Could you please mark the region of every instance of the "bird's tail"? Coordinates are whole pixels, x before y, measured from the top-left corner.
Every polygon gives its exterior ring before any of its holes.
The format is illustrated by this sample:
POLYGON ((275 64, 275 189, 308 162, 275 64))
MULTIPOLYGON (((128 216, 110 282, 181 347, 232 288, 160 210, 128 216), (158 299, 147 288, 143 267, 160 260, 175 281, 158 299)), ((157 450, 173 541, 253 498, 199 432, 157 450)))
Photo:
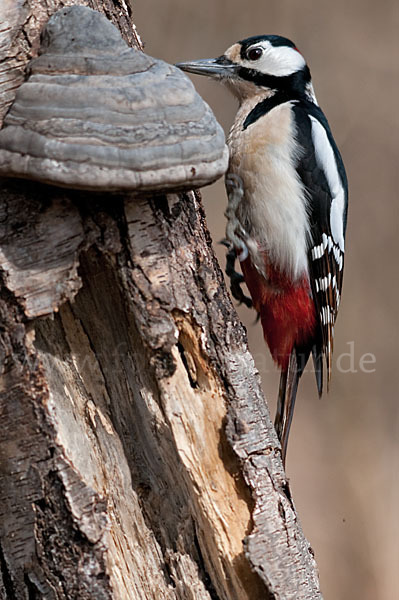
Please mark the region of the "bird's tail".
POLYGON ((299 379, 302 371, 298 368, 298 359, 296 349, 292 350, 287 368, 281 372, 277 409, 275 420, 275 428, 282 447, 282 456, 283 464, 285 465, 289 433, 292 421, 299 379))
MULTIPOLYGON (((294 348, 291 353, 287 369, 281 371, 277 408, 275 420, 275 428, 282 447, 282 456, 283 464, 285 464, 289 434, 293 416, 298 385, 299 380, 306 366, 310 353, 310 349, 300 349, 294 348)), ((321 346, 316 344, 311 348, 319 397, 321 397, 323 389, 323 356, 321 346)))

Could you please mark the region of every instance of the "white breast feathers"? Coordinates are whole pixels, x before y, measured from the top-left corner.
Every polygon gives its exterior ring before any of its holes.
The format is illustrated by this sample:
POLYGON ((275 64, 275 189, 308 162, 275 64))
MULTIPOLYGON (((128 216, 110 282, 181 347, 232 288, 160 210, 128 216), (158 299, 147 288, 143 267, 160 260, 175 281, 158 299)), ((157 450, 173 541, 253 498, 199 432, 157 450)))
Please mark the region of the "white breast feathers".
POLYGON ((243 130, 243 123, 248 114, 260 99, 253 98, 241 105, 229 136, 230 160, 229 171, 240 176, 244 186, 244 197, 235 214, 248 235, 247 246, 252 259, 258 268, 264 268, 264 252, 272 265, 286 274, 295 281, 307 273, 307 252, 308 226, 306 197, 304 188, 295 168, 296 161, 295 126, 290 101, 276 107, 243 130))

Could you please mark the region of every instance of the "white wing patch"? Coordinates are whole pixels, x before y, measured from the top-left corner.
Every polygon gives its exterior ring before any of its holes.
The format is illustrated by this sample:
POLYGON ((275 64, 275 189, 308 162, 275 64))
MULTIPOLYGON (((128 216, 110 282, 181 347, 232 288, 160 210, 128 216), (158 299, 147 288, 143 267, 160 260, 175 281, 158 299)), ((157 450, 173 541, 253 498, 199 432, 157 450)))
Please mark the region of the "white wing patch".
POLYGON ((343 229, 344 225, 345 191, 340 178, 333 150, 329 142, 327 134, 321 123, 314 116, 309 116, 311 120, 311 124, 312 138, 315 149, 316 160, 319 167, 324 171, 330 190, 332 198, 330 217, 330 222, 331 232, 334 240, 342 252, 344 252, 344 233, 343 229))

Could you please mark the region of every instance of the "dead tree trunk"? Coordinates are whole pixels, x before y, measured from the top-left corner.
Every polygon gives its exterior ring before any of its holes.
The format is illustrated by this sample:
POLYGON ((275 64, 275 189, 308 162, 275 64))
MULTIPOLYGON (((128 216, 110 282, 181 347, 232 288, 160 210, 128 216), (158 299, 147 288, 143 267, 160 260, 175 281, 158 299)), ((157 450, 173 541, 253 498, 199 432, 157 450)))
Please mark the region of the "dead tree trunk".
MULTIPOLYGON (((311 599, 321 598, 315 562, 298 520, 280 459, 280 450, 243 330, 227 293, 211 246, 199 195, 192 193, 144 199, 73 192, 27 182, 2 181, 0 191, 0 265, 2 282, 0 300, 0 598, 95 599, 311 599)), ((0 7, 2 68, 0 84, 0 113, 3 117, 22 78, 26 62, 37 49, 40 30, 50 14, 67 2, 44 0, 24 4, 16 0, 8 0, 0 7)), ((125 4, 115 0, 86 2, 111 18, 131 44, 138 44, 125 4)))

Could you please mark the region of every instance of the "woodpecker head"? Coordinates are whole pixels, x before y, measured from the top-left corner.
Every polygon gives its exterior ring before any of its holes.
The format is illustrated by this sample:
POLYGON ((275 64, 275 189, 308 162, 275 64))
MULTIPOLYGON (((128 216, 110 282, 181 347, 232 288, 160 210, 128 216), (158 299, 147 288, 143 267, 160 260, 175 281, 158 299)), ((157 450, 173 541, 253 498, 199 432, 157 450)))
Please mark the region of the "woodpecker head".
POLYGON ((179 63, 175 65, 187 72, 209 76, 220 80, 227 85, 240 101, 258 94, 271 95, 277 92, 285 93, 291 97, 299 97, 303 96, 315 101, 309 69, 304 58, 293 42, 286 38, 276 35, 262 35, 251 37, 236 43, 227 49, 223 55, 214 59, 205 59, 188 62, 179 63))

